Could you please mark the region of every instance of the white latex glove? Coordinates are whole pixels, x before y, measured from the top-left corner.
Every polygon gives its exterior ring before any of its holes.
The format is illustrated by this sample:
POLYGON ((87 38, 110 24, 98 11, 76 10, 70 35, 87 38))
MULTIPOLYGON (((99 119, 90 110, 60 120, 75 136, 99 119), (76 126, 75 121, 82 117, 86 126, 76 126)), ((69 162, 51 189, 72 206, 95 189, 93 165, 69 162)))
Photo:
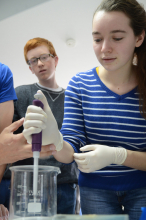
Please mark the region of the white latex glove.
POLYGON ((41 108, 33 105, 28 106, 25 118, 24 124, 24 128, 23 132, 24 136, 27 140, 28 143, 32 143, 32 134, 38 133, 42 131, 42 145, 54 144, 56 146, 56 150, 59 151, 63 148, 63 138, 61 133, 59 132, 57 123, 53 115, 49 106, 46 98, 43 93, 39 90, 37 91, 37 95, 35 95, 35 98, 39 99, 44 105, 44 109, 41 108))
POLYGON ((90 151, 88 152, 78 153, 74 153, 74 159, 76 162, 80 171, 87 173, 102 169, 103 168, 111 164, 122 164, 126 160, 127 154, 127 150, 123 148, 113 147, 111 147, 103 145, 87 145, 81 148, 80 147, 80 151, 90 151))

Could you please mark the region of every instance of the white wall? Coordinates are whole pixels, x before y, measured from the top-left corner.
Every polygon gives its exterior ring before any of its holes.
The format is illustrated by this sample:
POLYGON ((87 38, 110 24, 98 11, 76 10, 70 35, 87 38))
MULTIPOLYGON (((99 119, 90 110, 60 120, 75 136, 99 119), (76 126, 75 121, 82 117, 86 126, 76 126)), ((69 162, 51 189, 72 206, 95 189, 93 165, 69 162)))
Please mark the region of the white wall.
POLYGON ((59 57, 59 61, 56 73, 57 80, 60 86, 66 88, 67 85, 71 77, 79 71, 87 70, 97 65, 98 65, 97 61, 92 48, 92 37, 91 33, 92 21, 92 17, 93 13, 97 6, 100 1, 96 0, 53 0, 39 5, 3 20, 0 23, 0 62, 4 63, 8 65, 12 71, 14 76, 14 86, 31 83, 36 82, 36 78, 29 70, 27 65, 24 60, 23 51, 24 46, 29 39, 36 37, 41 37, 46 38, 52 42, 54 46, 59 57), (77 43, 75 47, 71 48, 67 47, 65 40, 71 37, 75 39, 77 43))
MULTIPOLYGON (((37 81, 36 77, 31 73, 27 65, 24 60, 23 51, 24 46, 29 39, 36 37, 41 37, 46 38, 52 42, 54 46, 59 57, 59 61, 56 73, 56 77, 59 85, 65 88, 67 85, 71 77, 77 73, 77 72, 87 70, 95 66, 98 66, 99 64, 94 54, 92 47, 92 17, 95 10, 101 1, 102 0, 51 0, 19 13, 0 21, 0 62, 4 63, 8 65, 12 71, 14 76, 14 86, 25 84, 29 84, 37 81), (76 41, 76 46, 72 48, 67 47, 66 43, 65 43, 68 38, 74 38, 76 41)), ((138 2, 144 2, 146 7, 146 0, 142 0, 138 2)), ((1 0, 0 2, 0 14, 2 9, 4 10, 1 6, 1 0)), ((15 1, 13 0, 9 0, 10 2, 15 1)), ((20 0, 20 5, 23 0, 20 0)), ((16 7, 15 3, 13 7, 16 7)), ((7 7, 4 9, 7 10, 7 7)))

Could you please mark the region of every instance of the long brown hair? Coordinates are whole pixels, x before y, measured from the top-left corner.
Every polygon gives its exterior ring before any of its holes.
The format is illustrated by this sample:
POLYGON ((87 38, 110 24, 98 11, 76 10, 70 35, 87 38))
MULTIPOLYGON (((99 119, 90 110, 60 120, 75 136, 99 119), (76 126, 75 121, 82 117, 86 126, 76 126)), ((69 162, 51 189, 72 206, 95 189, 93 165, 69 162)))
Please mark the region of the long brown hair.
MULTIPOLYGON (((123 12, 130 20, 130 25, 133 30, 135 36, 137 36, 141 35, 144 30, 146 34, 146 11, 145 12, 144 7, 135 0, 103 0, 96 10, 93 16, 93 18, 98 11, 102 11, 102 10, 106 12, 116 11, 123 12)), ((137 58, 136 74, 137 74, 138 87, 137 87, 139 95, 139 105, 140 111, 143 117, 146 119, 146 35, 145 36, 144 41, 140 47, 136 47, 134 53, 136 54, 137 58)))

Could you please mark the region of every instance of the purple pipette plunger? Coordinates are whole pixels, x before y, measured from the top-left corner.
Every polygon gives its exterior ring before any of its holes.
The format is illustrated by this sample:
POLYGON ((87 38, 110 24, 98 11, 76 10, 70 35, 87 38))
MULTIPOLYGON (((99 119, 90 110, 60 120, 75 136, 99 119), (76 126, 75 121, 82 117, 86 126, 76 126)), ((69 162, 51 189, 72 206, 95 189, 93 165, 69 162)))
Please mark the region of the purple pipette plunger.
MULTIPOLYGON (((32 151, 39 151, 40 152, 41 151, 42 141, 42 132, 36 134, 32 134, 32 151)), ((40 100, 33 100, 33 105, 40 107, 43 109, 44 105, 43 104, 40 100)))

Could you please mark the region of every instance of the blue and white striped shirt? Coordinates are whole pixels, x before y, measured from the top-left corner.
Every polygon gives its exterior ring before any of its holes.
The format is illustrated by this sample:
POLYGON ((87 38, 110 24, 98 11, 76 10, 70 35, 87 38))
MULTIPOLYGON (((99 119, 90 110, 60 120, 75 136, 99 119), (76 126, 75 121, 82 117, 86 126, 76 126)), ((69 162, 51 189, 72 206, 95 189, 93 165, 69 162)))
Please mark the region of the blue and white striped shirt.
MULTIPOLYGON (((88 71, 76 74, 70 81, 65 94, 65 100, 64 119, 61 133, 63 134, 64 140, 70 143, 76 152, 80 152, 80 147, 91 144, 99 144, 106 145, 110 147, 123 147, 129 150, 136 151, 146 151, 146 120, 141 115, 139 109, 139 103, 138 94, 136 88, 129 92, 123 95, 119 95, 113 92, 104 85, 98 76, 96 67, 88 71)), ((113 190, 126 190, 138 188, 146 186, 146 172, 119 165, 112 164, 102 169, 91 173, 84 173, 80 172, 79 181, 79 185, 89 187, 113 190)))

